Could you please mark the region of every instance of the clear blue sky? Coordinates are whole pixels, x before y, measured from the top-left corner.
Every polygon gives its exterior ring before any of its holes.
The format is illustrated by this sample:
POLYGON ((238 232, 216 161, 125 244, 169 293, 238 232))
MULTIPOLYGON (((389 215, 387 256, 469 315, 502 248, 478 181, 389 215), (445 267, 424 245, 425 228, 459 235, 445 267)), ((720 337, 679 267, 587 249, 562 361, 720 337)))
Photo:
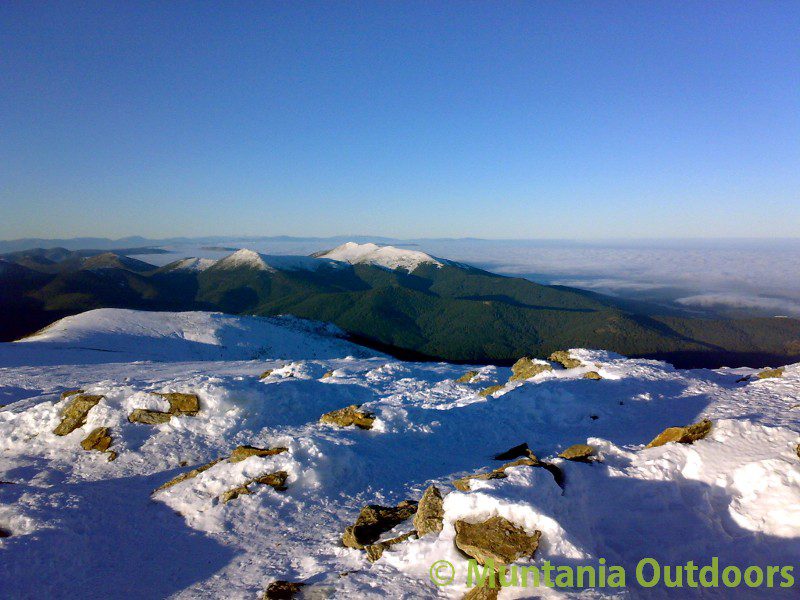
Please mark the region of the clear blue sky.
POLYGON ((327 235, 359 233, 403 237, 440 236, 536 238, 800 236, 800 2, 625 2, 114 2, 3 2, 0 6, 0 238, 146 235, 327 235))

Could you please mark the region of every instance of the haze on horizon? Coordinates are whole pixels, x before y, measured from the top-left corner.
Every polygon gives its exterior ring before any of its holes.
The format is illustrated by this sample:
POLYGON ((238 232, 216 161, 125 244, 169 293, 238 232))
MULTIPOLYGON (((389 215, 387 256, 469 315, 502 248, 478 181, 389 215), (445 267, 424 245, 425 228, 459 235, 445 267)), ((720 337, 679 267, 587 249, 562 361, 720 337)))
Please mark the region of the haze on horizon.
POLYGON ((0 239, 143 235, 150 238, 220 234, 330 236, 356 231, 396 238, 451 237, 570 239, 706 237, 795 238, 800 228, 800 55, 797 51, 800 5, 794 2, 624 3, 316 3, 154 4, 43 2, 0 5, 0 110, 3 134, 0 138, 0 239))

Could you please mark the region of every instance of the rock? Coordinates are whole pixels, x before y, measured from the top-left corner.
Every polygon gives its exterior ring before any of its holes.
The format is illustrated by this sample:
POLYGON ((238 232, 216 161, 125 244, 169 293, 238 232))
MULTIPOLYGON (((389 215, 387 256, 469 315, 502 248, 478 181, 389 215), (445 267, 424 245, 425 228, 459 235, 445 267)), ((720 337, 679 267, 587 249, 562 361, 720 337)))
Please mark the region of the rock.
POLYGON ((470 383, 474 378, 478 376, 479 372, 475 370, 470 370, 456 380, 456 383, 470 383))
POLYGON ((737 380, 736 378, 736 383, 738 383, 749 382, 751 378, 751 375, 745 375, 741 377, 740 376, 737 380))
POLYGON ((321 379, 325 379, 333 377, 334 373, 334 371, 332 370, 330 370, 323 374, 321 379))
POLYGON ((584 462, 588 462, 590 457, 595 454, 596 450, 593 446, 585 444, 575 444, 562 451, 558 456, 565 459, 575 461, 584 462))
POLYGON ((601 380, 602 376, 596 371, 589 371, 583 375, 584 380, 585 379, 596 380, 601 380))
POLYGON ((798 457, 799 459, 800 457, 800 443, 796 446, 795 450, 798 457))
POLYGON ((167 400, 170 406, 168 412, 176 416, 181 415, 193 416, 197 415, 200 409, 199 397, 195 394, 177 393, 157 393, 155 394, 167 400))
POLYGON ((268 377, 272 374, 274 370, 273 369, 269 369, 262 372, 262 373, 259 377, 260 380, 262 380, 268 377))
POLYGON ((783 366, 782 368, 771 369, 767 369, 757 374, 756 377, 759 379, 775 378, 779 378, 783 376, 784 370, 783 366))
POLYGON ((648 444, 646 448, 658 447, 672 442, 683 443, 692 443, 705 437, 711 431, 712 423, 709 419, 705 419, 697 423, 683 427, 671 427, 666 429, 648 444))
POLYGON ((263 600, 292 600, 306 584, 299 582, 290 582, 282 580, 276 580, 269 585, 264 593, 263 600))
POLYGON ((471 490, 470 480, 487 480, 502 479, 508 476, 505 472, 507 468, 522 466, 544 466, 534 454, 533 458, 522 458, 506 464, 487 473, 481 473, 464 477, 454 481, 453 484, 459 491, 467 492, 471 490))
POLYGON ((199 474, 207 470, 219 462, 224 459, 216 459, 206 464, 179 475, 158 487, 154 492, 154 493, 168 488, 187 480, 195 477, 199 474))
POLYGON ((347 527, 342 538, 342 542, 346 547, 362 549, 366 546, 374 544, 379 538, 381 534, 392 529, 396 526, 412 516, 416 512, 417 504, 413 501, 403 501, 395 507, 387 507, 379 505, 366 505, 361 511, 354 525, 347 527))
POLYGON ((8 530, 2 527, 0 527, 0 538, 6 538, 11 537, 12 533, 8 530))
POLYGON ((483 397, 487 397, 491 395, 504 388, 504 385, 500 384, 498 385, 494 385, 483 389, 479 392, 479 396, 483 397))
POLYGON ((378 560, 386 550, 397 544, 402 542, 416 535, 416 531, 413 530, 403 534, 394 538, 366 546, 365 549, 369 562, 374 562, 378 560))
POLYGON ((494 460, 509 460, 521 457, 535 458, 528 446, 526 442, 522 443, 494 456, 494 460))
POLYGON ((60 396, 62 400, 64 400, 71 396, 84 393, 86 392, 82 389, 74 389, 70 390, 67 390, 63 392, 62 392, 60 396))
POLYGON ((472 587, 462 598, 462 600, 497 600, 501 588, 499 581, 498 571, 495 571, 489 575, 489 578, 493 579, 493 586, 490 586, 490 582, 488 578, 485 582, 485 585, 472 587))
POLYGON ((483 565, 490 559, 499 564, 511 564, 522 558, 532 558, 539 544, 541 532, 537 530, 531 535, 521 528, 502 517, 496 516, 485 521, 477 523, 472 523, 462 520, 455 521, 455 544, 461 551, 475 559, 479 564, 483 565))
POLYGON ((534 362, 530 357, 522 357, 512 365, 512 375, 509 380, 510 381, 527 380, 543 372, 552 371, 553 369, 550 364, 534 362))
POLYGON ((285 484, 289 474, 285 471, 278 471, 273 473, 268 474, 254 478, 251 482, 264 485, 268 485, 279 491, 285 491, 287 488, 285 484))
POLYGON ((576 359, 572 358, 568 351, 556 351, 551 354, 548 358, 548 360, 559 363, 563 367, 566 369, 576 368, 582 365, 581 361, 576 359))
POLYGON ((237 498, 241 495, 248 495, 253 494, 246 485, 242 485, 235 488, 225 491, 220 497, 220 502, 225 503, 237 498))
POLYGON ((320 419, 320 423, 330 424, 342 427, 347 427, 353 425, 366 430, 371 429, 375 420, 375 416, 371 413, 359 410, 360 405, 352 405, 347 407, 329 412, 323 415, 320 419))
POLYGON ((153 425, 167 423, 173 416, 171 413, 153 410, 137 408, 128 416, 128 421, 132 423, 139 423, 153 425))
POLYGON ((84 450, 89 451, 95 450, 101 452, 108 453, 108 461, 111 462, 117 458, 117 453, 108 449, 114 441, 107 427, 100 427, 93 430, 85 439, 81 441, 81 445, 84 450))
POLYGON ((289 474, 285 471, 279 471, 250 479, 243 484, 223 493, 220 497, 221 502, 226 503, 231 500, 237 498, 241 495, 249 495, 253 493, 249 488, 250 485, 255 484, 269 485, 278 491, 284 491, 288 488, 284 486, 289 474))
POLYGON ((442 496, 439 490, 435 485, 431 485, 425 491, 418 504, 416 513, 413 520, 415 530, 420 537, 430 533, 438 533, 442 530, 444 513, 442 496))
POLYGON ((55 434, 61 436, 67 435, 76 429, 85 425, 89 411, 97 405, 104 397, 100 395, 87 395, 80 392, 76 392, 67 396, 72 398, 62 412, 62 421, 54 430, 55 434))
POLYGON ((287 447, 279 447, 263 449, 248 445, 240 445, 233 450, 228 460, 232 463, 236 463, 252 456, 264 457, 267 456, 273 456, 287 451, 287 447))

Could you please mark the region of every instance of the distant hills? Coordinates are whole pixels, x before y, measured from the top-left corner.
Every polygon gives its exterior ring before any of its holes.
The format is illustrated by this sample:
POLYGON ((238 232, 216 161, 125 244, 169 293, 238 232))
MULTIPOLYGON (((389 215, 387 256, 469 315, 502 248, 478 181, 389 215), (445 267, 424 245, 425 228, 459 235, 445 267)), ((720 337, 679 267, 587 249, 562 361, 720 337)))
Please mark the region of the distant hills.
POLYGON ((783 318, 699 319, 664 313, 664 309, 567 287, 541 285, 525 279, 502 276, 413 250, 349 242, 312 256, 269 256, 241 249, 217 261, 193 258, 179 260, 159 268, 131 257, 121 251, 50 249, 27 250, 0 255, 0 340, 12 340, 28 334, 64 316, 103 307, 155 310, 206 310, 259 315, 289 314, 336 324, 360 342, 403 356, 467 362, 509 362, 524 354, 544 357, 554 350, 572 347, 604 348, 627 355, 661 358, 680 366, 761 366, 800 360, 800 320, 783 318))

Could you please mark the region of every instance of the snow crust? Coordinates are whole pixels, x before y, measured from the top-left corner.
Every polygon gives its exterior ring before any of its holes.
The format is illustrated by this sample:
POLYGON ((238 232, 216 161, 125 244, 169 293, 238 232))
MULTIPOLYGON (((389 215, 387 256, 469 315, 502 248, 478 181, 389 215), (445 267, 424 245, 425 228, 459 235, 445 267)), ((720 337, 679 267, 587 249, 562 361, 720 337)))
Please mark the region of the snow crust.
MULTIPOLYGON (((110 597, 259 598, 272 579, 306 580, 310 593, 333 598, 461 598, 467 561, 454 547, 454 522, 500 515, 543 537, 533 564, 596 564, 601 557, 631 573, 626 597, 765 598, 749 588, 692 590, 641 589, 631 580, 637 561, 652 556, 664 564, 707 563, 713 555, 724 565, 797 565, 800 560, 800 462, 795 449, 800 439, 800 364, 787 366, 783 378, 736 382, 754 369, 677 370, 659 361, 634 360, 603 351, 572 349, 583 365, 504 385, 503 392, 483 399, 478 390, 508 380, 510 368, 401 362, 338 339, 335 328, 293 319, 260 319, 205 313, 146 313, 103 309, 71 317, 26 341, 0 347, 0 480, 14 482, 0 485, 0 526, 13 534, 0 540, 0 587, 7 597, 75 597, 95 588, 110 597), (445 494, 443 531, 397 545, 372 565, 361 551, 341 547, 340 536, 366 503, 393 504, 407 498, 417 499, 432 482, 445 494), (470 493, 454 490, 452 480, 500 465, 490 457, 522 442, 564 471, 563 490, 544 468, 510 468, 506 479, 473 482, 470 493), (153 392, 194 392, 201 398, 201 413, 154 426, 126 422, 133 408, 167 409, 167 403, 153 392), (62 438, 52 434, 65 404, 59 392, 78 387, 104 396, 81 428, 62 438), (194 478, 152 495, 153 490, 178 474, 226 455, 238 444, 289 448, 284 454, 232 463, 223 460, 194 478), (710 436, 693 444, 643 448, 666 427, 692 423, 704 417, 714 421, 710 436), (318 424, 321 413, 358 403, 378 416, 371 431, 318 424), (254 485, 253 493, 222 504, 218 495, 254 477, 278 470, 289 473, 286 492, 254 485), (99 426, 110 427, 117 461, 81 449, 80 440, 99 426), (451 560, 459 576, 455 585, 438 589, 429 582, 428 570, 435 560, 451 560), (587 464, 557 459, 558 452, 577 442, 596 446, 600 461, 587 464), (454 381, 471 368, 480 372, 471 384, 454 381), (588 369, 601 373, 602 381, 582 379, 588 369)), ((527 590, 506 587, 498 597, 607 598, 614 590, 527 590)), ((792 590, 773 589, 767 597, 791 597, 792 590)), ((392 533, 411 530, 407 522, 392 533)))
POLYGON ((393 270, 404 270, 410 273, 423 264, 432 264, 440 268, 444 263, 421 251, 402 249, 391 246, 381 246, 371 243, 360 244, 353 242, 347 242, 319 256, 321 257, 353 264, 370 264, 393 270))

